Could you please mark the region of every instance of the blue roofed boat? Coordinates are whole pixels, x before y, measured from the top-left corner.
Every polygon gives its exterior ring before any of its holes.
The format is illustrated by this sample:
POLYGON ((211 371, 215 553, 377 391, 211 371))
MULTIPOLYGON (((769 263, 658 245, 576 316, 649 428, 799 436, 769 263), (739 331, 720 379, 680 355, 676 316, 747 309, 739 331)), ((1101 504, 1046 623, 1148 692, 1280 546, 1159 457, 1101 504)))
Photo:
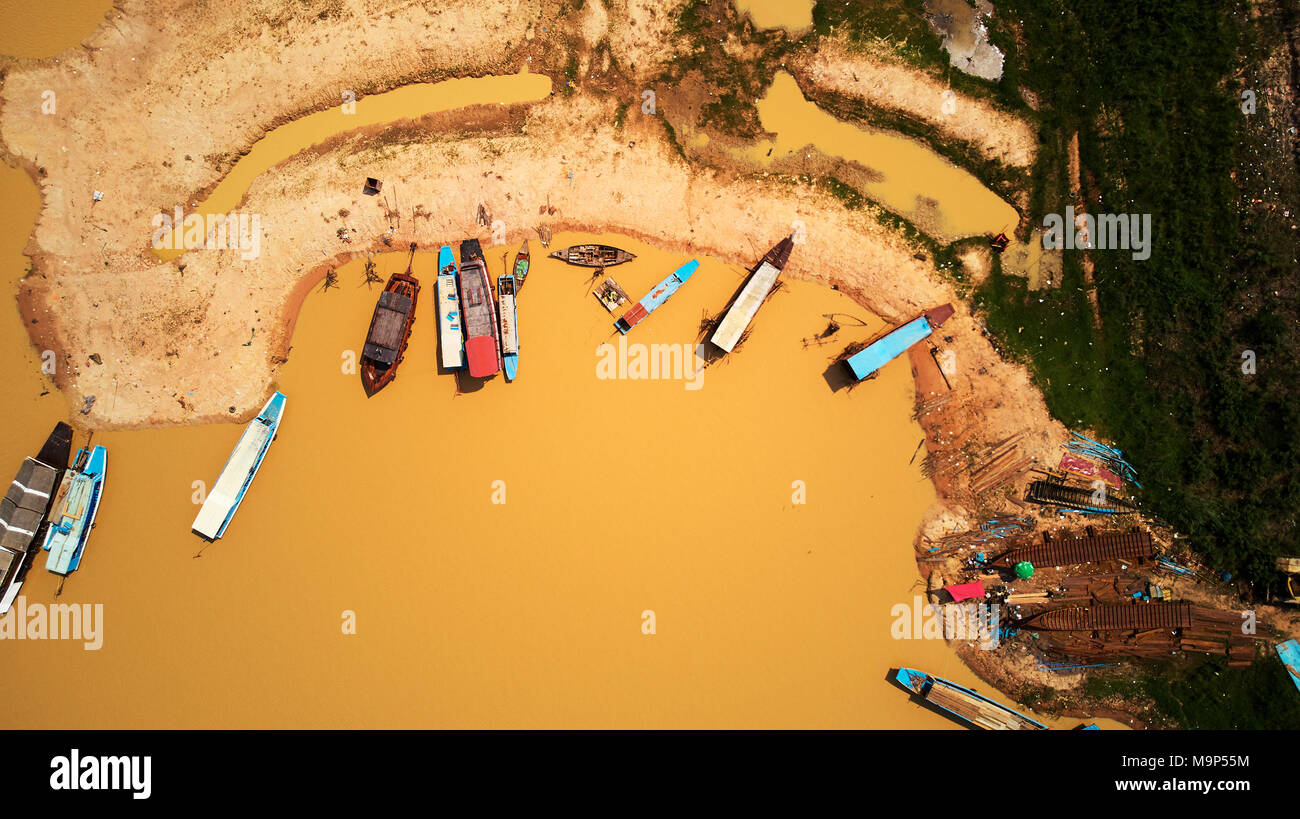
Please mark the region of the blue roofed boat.
POLYGON ((954 309, 949 303, 927 311, 917 318, 897 327, 868 345, 860 351, 844 359, 845 367, 856 382, 872 376, 883 366, 906 351, 910 347, 928 337, 954 313, 954 309))
POLYGON ((698 261, 693 259, 680 267, 664 279, 648 294, 616 321, 615 325, 621 334, 625 334, 632 328, 665 302, 688 280, 698 267, 698 261))
POLYGON ((1300 689, 1300 641, 1292 639, 1275 645, 1276 650, 1291 681, 1300 689))
POLYGON ((192 526, 195 533, 210 541, 222 536, 247 492, 276 434, 283 415, 286 399, 282 393, 276 392, 267 402, 257 417, 249 423, 204 502, 192 526))
POLYGON ((444 368, 450 370, 459 369, 464 366, 464 341, 461 324, 461 311, 458 287, 458 270, 451 246, 444 245, 440 248, 438 256, 438 273, 436 283, 436 297, 438 305, 439 323, 439 336, 441 351, 441 363, 444 368))
POLYGON ((894 680, 929 703, 953 715, 974 728, 993 730, 1048 730, 1046 725, 1033 719, 959 684, 909 668, 898 668, 894 680))
POLYGON ((517 279, 512 275, 508 274, 498 277, 498 288, 499 332, 501 344, 503 367, 507 379, 511 381, 516 379, 520 346, 517 323, 517 279))
POLYGON ((49 553, 46 563, 47 570, 65 577, 78 568, 95 521, 102 496, 106 467, 106 449, 102 446, 94 446, 91 450, 79 449, 72 467, 66 471, 49 515, 49 523, 43 547, 49 553))

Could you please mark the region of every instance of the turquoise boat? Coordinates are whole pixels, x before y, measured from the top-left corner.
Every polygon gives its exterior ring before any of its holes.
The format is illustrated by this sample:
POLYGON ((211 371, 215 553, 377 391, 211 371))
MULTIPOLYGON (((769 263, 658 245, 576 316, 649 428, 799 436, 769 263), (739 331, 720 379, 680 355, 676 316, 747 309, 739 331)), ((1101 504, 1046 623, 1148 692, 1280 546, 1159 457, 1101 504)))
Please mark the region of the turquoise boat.
POLYGON ((1275 645, 1277 652, 1292 682, 1300 689, 1300 641, 1292 639, 1275 645))
POLYGON ((843 363, 855 382, 872 376, 883 366, 906 351, 910 347, 928 337, 955 312, 949 303, 927 311, 918 318, 897 327, 885 335, 871 343, 864 349, 844 359, 843 363))
POLYGON ((916 694, 927 702, 949 713, 973 727, 991 730, 1048 730, 1046 725, 1033 719, 959 684, 909 668, 898 668, 894 679, 906 689, 916 694))
POLYGON ((106 449, 102 446, 94 446, 90 451, 79 449, 72 467, 66 471, 49 515, 49 526, 42 549, 50 552, 45 565, 48 571, 65 577, 78 568, 95 521, 102 496, 106 466, 106 449))
POLYGON ((616 321, 616 327, 621 334, 625 334, 632 328, 665 302, 688 280, 698 267, 698 261, 693 259, 680 267, 664 279, 648 294, 616 321))
POLYGON ((458 288, 458 270, 452 249, 445 245, 440 248, 438 256, 438 273, 436 283, 436 294, 439 318, 439 335, 441 350, 441 365, 450 371, 464 367, 464 340, 461 325, 461 312, 458 288))
POLYGON ((497 287, 499 317, 498 326, 501 345, 503 368, 507 379, 511 381, 516 380, 520 345, 517 324, 517 279, 512 275, 498 276, 497 287))
POLYGON ((246 494, 276 434, 283 415, 286 397, 277 391, 267 402, 257 417, 249 423, 204 502, 192 526, 195 533, 210 541, 222 536, 246 494))

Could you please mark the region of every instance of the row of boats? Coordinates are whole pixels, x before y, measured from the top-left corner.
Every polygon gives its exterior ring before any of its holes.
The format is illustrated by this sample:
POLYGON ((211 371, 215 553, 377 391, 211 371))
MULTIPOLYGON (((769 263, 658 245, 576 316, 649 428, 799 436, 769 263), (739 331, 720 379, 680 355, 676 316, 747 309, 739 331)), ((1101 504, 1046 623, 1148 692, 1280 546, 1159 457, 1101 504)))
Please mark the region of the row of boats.
POLYGON ((37 455, 25 458, 0 505, 0 614, 7 612, 16 598, 39 552, 47 551, 46 570, 65 578, 79 567, 100 506, 105 480, 107 454, 104 446, 82 447, 69 465, 73 430, 68 424, 59 422, 37 455))

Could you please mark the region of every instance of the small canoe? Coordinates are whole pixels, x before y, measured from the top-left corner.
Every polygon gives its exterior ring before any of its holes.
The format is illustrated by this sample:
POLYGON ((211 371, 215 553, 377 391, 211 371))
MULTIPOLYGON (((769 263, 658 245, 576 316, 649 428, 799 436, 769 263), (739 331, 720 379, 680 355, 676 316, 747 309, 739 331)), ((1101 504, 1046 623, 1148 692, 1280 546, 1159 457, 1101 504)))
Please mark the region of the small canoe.
POLYGON ((444 245, 439 249, 436 289, 436 297, 438 301, 439 325, 439 337, 441 349, 441 364, 446 369, 458 369, 464 366, 464 339, 462 333, 460 302, 458 290, 458 272, 452 249, 444 245))
POLYGON ((398 367, 403 359, 415 318, 416 304, 420 287, 419 281, 411 274, 415 245, 411 244, 411 256, 406 272, 394 274, 388 281, 376 305, 365 341, 360 369, 362 382, 367 396, 372 396, 393 381, 398 367))
POLYGON ((499 371, 503 365, 497 326, 497 316, 492 297, 492 288, 479 241, 472 239, 461 242, 460 292, 465 340, 465 351, 470 375, 479 378, 490 377, 499 371))
POLYGON ((507 379, 513 381, 517 373, 519 346, 519 340, 517 324, 516 281, 514 275, 506 275, 498 278, 497 287, 499 315, 499 328, 504 371, 507 379))
POLYGON ((605 268, 633 260, 636 255, 627 251, 604 245, 576 245, 568 248, 552 252, 549 256, 576 266, 605 268))
POLYGON ((102 446, 94 446, 91 450, 79 449, 73 467, 66 471, 50 512, 49 523, 43 549, 49 552, 45 568, 53 573, 66 576, 78 568, 95 521, 102 496, 106 467, 106 449, 102 446))
POLYGON ((525 283, 530 267, 530 258, 527 239, 522 244, 517 254, 514 266, 513 273, 517 283, 517 291, 521 291, 525 283))

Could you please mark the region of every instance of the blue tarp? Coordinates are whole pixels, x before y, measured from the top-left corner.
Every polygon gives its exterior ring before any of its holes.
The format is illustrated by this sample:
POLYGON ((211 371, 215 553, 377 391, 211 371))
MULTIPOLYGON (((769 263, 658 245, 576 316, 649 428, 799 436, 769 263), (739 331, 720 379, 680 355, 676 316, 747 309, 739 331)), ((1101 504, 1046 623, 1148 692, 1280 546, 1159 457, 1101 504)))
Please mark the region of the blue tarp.
POLYGON ((846 360, 847 365, 857 380, 861 380, 901 354, 914 344, 928 337, 932 332, 929 321, 923 316, 901 326, 846 360))

